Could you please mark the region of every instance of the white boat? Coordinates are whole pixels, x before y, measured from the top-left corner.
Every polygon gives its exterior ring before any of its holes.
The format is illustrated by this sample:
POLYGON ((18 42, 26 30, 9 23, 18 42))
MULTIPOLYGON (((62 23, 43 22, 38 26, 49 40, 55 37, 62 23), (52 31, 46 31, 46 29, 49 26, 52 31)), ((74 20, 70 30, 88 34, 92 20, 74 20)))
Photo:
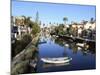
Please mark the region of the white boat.
POLYGON ((70 62, 72 59, 73 58, 65 57, 61 57, 59 58, 41 58, 42 61, 46 63, 51 63, 55 64, 66 63, 70 62))
POLYGON ((65 47, 69 47, 69 45, 67 44, 65 44, 65 47))
POLYGON ((79 47, 78 46, 78 50, 81 50, 83 48, 79 47))
POLYGON ((85 44, 83 43, 78 43, 75 45, 82 47, 84 47, 85 44))
POLYGON ((59 38, 57 37, 60 37, 56 35, 55 37, 59 38))

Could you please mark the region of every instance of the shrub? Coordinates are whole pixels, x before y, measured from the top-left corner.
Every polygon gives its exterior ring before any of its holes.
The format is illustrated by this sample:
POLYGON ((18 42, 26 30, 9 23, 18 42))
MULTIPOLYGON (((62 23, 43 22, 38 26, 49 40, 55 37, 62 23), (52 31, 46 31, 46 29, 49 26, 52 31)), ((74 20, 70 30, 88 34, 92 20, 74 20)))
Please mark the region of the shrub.
POLYGON ((27 69, 27 68, 29 61, 25 60, 27 61, 21 61, 20 63, 16 64, 14 68, 12 68, 11 75, 16 75, 24 73, 27 69))
POLYGON ((40 28, 38 24, 36 23, 34 23, 32 27, 32 34, 35 35, 40 32, 40 28))

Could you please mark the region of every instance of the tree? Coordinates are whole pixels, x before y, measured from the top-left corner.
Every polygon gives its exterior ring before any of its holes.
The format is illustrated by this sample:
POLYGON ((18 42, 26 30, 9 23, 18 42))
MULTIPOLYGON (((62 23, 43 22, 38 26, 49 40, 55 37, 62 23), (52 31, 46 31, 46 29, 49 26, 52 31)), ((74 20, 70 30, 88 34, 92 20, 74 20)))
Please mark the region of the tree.
POLYGON ((93 24, 95 21, 93 17, 90 19, 90 23, 93 24))
POLYGON ((84 29, 84 25, 87 24, 88 21, 83 20, 82 22, 83 26, 84 29))
POLYGON ((33 22, 29 19, 31 19, 31 17, 27 17, 23 15, 22 17, 24 17, 24 25, 28 26, 26 27, 31 26, 29 25, 33 22))
POLYGON ((57 27, 59 25, 57 22, 57 27))
POLYGON ((68 19, 69 18, 65 17, 63 19, 65 25, 66 25, 66 21, 68 21, 68 19))
POLYGON ((87 24, 88 21, 83 20, 83 22, 82 20, 83 25, 87 24))
POLYGON ((32 28, 33 22, 29 19, 31 19, 31 17, 21 16, 24 17, 24 25, 26 26, 27 32, 28 34, 29 32, 28 27, 32 28))
POLYGON ((32 27, 32 34, 35 35, 40 32, 40 26, 36 23, 34 23, 32 27))
POLYGON ((49 25, 51 25, 51 22, 49 22, 49 25))
POLYGON ((45 27, 45 23, 43 23, 43 27, 45 27))
POLYGON ((55 30, 57 34, 64 34, 64 29, 63 31, 64 25, 65 24, 58 24, 60 25, 56 27, 55 30))

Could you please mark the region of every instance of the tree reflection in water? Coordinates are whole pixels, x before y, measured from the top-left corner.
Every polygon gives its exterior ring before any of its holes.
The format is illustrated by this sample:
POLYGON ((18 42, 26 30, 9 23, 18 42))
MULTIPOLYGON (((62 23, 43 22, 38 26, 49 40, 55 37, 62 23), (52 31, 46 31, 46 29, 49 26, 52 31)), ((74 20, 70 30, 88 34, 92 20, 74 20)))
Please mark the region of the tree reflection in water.
POLYGON ((73 70, 82 69, 84 69, 85 66, 87 70, 87 68, 95 67, 94 66, 94 62, 95 64, 94 59, 94 55, 92 57, 91 54, 96 54, 95 53, 95 49, 93 49, 90 45, 87 49, 83 47, 78 47, 76 42, 73 42, 69 40, 65 40, 59 37, 53 36, 47 35, 49 34, 45 34, 43 35, 42 35, 40 39, 43 37, 46 41, 47 39, 47 43, 41 45, 40 43, 39 48, 39 57, 41 57, 37 59, 39 59, 37 67, 37 70, 35 71, 40 72, 45 72, 49 71, 47 72, 53 71, 57 71, 57 69, 60 70, 63 68, 65 70, 69 70, 70 68, 73 70), (58 65, 50 64, 46 64, 43 62, 41 60, 42 57, 67 57, 67 56, 72 58, 73 59, 70 64, 69 66, 67 65, 69 68, 67 68, 65 64, 58 64, 60 65, 56 64, 58 65), (84 61, 88 62, 86 63, 82 62, 84 61), (67 43, 68 45, 68 46, 66 45, 67 43), (88 65, 89 63, 90 65, 88 65), (91 64, 90 63, 91 61, 91 64))
POLYGON ((64 57, 67 56, 67 50, 66 46, 64 46, 64 50, 63 55, 64 57))
POLYGON ((87 55, 88 53, 95 54, 95 48, 94 48, 90 46, 88 48, 82 47, 77 46, 76 43, 77 42, 70 42, 70 40, 68 41, 67 39, 67 41, 60 38, 55 38, 55 43, 59 44, 60 46, 64 47, 64 49, 63 56, 67 56, 67 52, 66 52, 68 48, 71 50, 72 50, 73 54, 77 54, 78 50, 80 50, 81 51, 83 55, 87 55), (70 47, 66 47, 65 44, 68 44, 69 46, 70 47))

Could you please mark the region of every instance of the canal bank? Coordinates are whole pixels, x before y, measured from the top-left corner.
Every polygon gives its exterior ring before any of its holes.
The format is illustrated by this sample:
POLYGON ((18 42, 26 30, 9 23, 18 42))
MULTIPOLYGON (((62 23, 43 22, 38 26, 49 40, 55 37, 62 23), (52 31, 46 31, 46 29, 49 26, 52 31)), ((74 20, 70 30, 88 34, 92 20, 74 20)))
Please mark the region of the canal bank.
MULTIPOLYGON (((29 70, 31 66, 30 65, 31 60, 36 60, 36 58, 37 60, 36 55, 38 52, 37 46, 39 39, 40 34, 37 35, 37 36, 33 38, 33 39, 25 48, 25 49, 14 57, 11 63, 11 71, 12 69, 11 75, 15 75, 19 74, 28 73, 31 71, 29 70)), ((33 71, 34 73, 34 68, 33 71)))

